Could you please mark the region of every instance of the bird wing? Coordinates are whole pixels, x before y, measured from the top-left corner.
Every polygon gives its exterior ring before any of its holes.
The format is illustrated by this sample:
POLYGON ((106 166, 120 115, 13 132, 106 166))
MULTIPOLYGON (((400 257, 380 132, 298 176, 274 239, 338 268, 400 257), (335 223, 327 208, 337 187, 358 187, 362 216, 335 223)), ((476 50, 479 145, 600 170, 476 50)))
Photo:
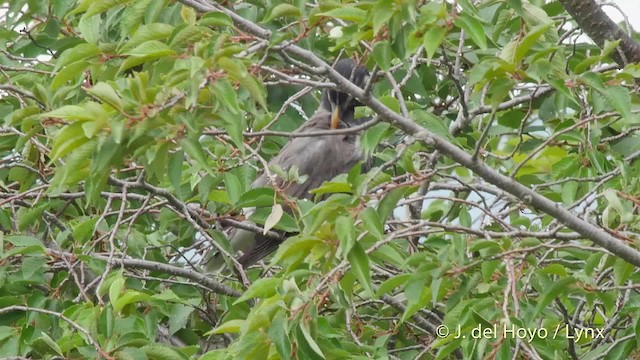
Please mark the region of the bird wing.
MULTIPOLYGON (((299 175, 307 175, 307 180, 302 183, 294 183, 286 184, 285 193, 290 196, 303 199, 308 199, 312 197, 309 191, 318 187, 325 181, 329 181, 338 175, 347 172, 362 158, 362 154, 355 141, 355 136, 351 134, 340 134, 336 135, 326 135, 314 137, 297 137, 290 140, 270 163, 278 166, 286 171, 292 167, 297 167, 299 175)), ((314 115, 299 131, 303 133, 329 129, 330 113, 322 111, 314 115)), ((251 186, 256 187, 271 186, 267 175, 263 174, 251 186)), ((283 182, 279 178, 276 185, 281 186, 283 182)))
MULTIPOLYGON (((311 199, 313 195, 308 192, 318 187, 325 181, 331 180, 338 175, 347 172, 361 159, 362 155, 355 142, 355 136, 351 134, 341 134, 312 137, 301 137, 293 138, 285 145, 281 151, 270 163, 277 165, 285 171, 294 166, 298 168, 298 174, 307 176, 307 180, 302 183, 295 183, 286 184, 284 190, 287 195, 302 199, 311 199)), ((281 242, 279 239, 267 238, 257 233, 252 245, 238 260, 244 267, 253 264, 277 249, 281 242)), ((308 132, 329 129, 330 116, 329 112, 319 111, 300 128, 298 132, 308 132)), ((251 186, 258 187, 271 185, 267 176, 263 173, 251 186)), ((282 179, 277 179, 277 186, 283 186, 282 179)))

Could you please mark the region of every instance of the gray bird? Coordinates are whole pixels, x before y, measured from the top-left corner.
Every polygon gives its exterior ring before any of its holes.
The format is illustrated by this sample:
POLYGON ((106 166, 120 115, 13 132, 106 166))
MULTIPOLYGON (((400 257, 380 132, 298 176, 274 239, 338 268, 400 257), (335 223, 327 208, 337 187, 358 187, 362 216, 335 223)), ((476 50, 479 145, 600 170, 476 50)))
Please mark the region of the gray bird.
MULTIPOLYGON (((287 195, 302 199, 310 199, 314 196, 308 192, 318 187, 324 182, 332 179, 337 175, 348 172, 362 157, 362 152, 358 149, 355 134, 343 134, 292 138, 268 164, 278 166, 285 171, 293 166, 297 167, 299 175, 306 175, 307 179, 302 183, 288 184, 284 190, 287 195)), ((295 131, 301 133, 333 129, 346 128, 353 124, 355 107, 362 104, 347 94, 333 89, 328 89, 323 92, 320 106, 310 119, 295 131)), ((239 263, 246 268, 276 250, 282 241, 242 229, 235 229, 230 238, 230 242, 234 251, 243 251, 243 255, 238 258, 239 263)), ((334 69, 343 76, 362 88, 366 82, 369 74, 365 67, 358 65, 353 59, 341 59, 334 65, 334 69)), ((225 261, 217 254, 209 259, 205 259, 205 270, 216 271, 225 261)), ((263 174, 252 183, 251 188, 272 186, 271 181, 263 174)), ((245 215, 249 217, 253 211, 249 210, 245 215)), ((277 178, 277 184, 280 185, 281 179, 277 178)))

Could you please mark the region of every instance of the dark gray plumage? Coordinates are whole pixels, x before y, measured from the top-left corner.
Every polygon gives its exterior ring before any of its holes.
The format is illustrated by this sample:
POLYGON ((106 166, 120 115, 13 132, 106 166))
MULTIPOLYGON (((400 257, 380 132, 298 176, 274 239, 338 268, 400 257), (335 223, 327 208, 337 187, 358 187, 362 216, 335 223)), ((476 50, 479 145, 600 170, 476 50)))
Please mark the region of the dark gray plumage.
MULTIPOLYGON (((324 181, 328 181, 340 174, 348 172, 363 156, 356 143, 356 134, 343 134, 292 138, 270 162, 286 171, 293 166, 298 167, 298 173, 309 178, 302 184, 295 183, 286 185, 285 194, 302 199, 311 199, 313 195, 308 192, 320 186, 324 181)), ((324 90, 322 97, 320 107, 309 120, 295 131, 301 133, 349 127, 354 121, 354 108, 360 104, 347 94, 334 90, 324 90)), ((243 267, 250 266, 277 249, 281 242, 243 229, 235 229, 230 239, 233 250, 245 252, 238 260, 243 267)), ((341 59, 333 66, 336 71, 362 88, 368 77, 368 71, 351 59, 341 59)), ((212 271, 220 267, 223 263, 221 256, 215 256, 205 264, 207 270, 212 271)), ((252 183, 252 188, 272 186, 267 176, 263 174, 252 183)), ((246 214, 248 218, 253 211, 249 210, 246 214)))

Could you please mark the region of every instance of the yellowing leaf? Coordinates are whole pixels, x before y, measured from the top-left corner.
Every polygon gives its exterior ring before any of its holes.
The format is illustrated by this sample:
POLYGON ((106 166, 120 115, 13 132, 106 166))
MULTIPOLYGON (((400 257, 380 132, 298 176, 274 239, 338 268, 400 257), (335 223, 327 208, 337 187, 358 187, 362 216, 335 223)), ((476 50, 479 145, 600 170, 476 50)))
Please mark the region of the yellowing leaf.
POLYGON ((283 209, 281 205, 280 204, 276 204, 272 207, 272 211, 271 213, 265 222, 263 232, 263 234, 265 234, 277 224, 281 218, 283 214, 283 209))

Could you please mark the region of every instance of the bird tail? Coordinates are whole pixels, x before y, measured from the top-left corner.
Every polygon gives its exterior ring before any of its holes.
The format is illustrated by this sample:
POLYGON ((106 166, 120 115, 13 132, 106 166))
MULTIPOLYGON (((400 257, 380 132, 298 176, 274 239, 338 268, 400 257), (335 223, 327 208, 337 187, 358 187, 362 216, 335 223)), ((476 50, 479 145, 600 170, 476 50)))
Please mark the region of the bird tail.
MULTIPOLYGON (((238 250, 244 250, 253 246, 253 243, 256 239, 256 233, 242 229, 235 229, 230 237, 230 243, 234 254, 238 250)), ((205 271, 211 273, 218 272, 225 264, 222 254, 214 249, 210 249, 204 258, 202 264, 205 271)))
POLYGON ((255 240, 252 247, 247 250, 238 260, 241 265, 245 268, 252 265, 256 263, 263 258, 268 255, 275 251, 282 242, 281 240, 266 237, 261 234, 257 234, 255 240))

